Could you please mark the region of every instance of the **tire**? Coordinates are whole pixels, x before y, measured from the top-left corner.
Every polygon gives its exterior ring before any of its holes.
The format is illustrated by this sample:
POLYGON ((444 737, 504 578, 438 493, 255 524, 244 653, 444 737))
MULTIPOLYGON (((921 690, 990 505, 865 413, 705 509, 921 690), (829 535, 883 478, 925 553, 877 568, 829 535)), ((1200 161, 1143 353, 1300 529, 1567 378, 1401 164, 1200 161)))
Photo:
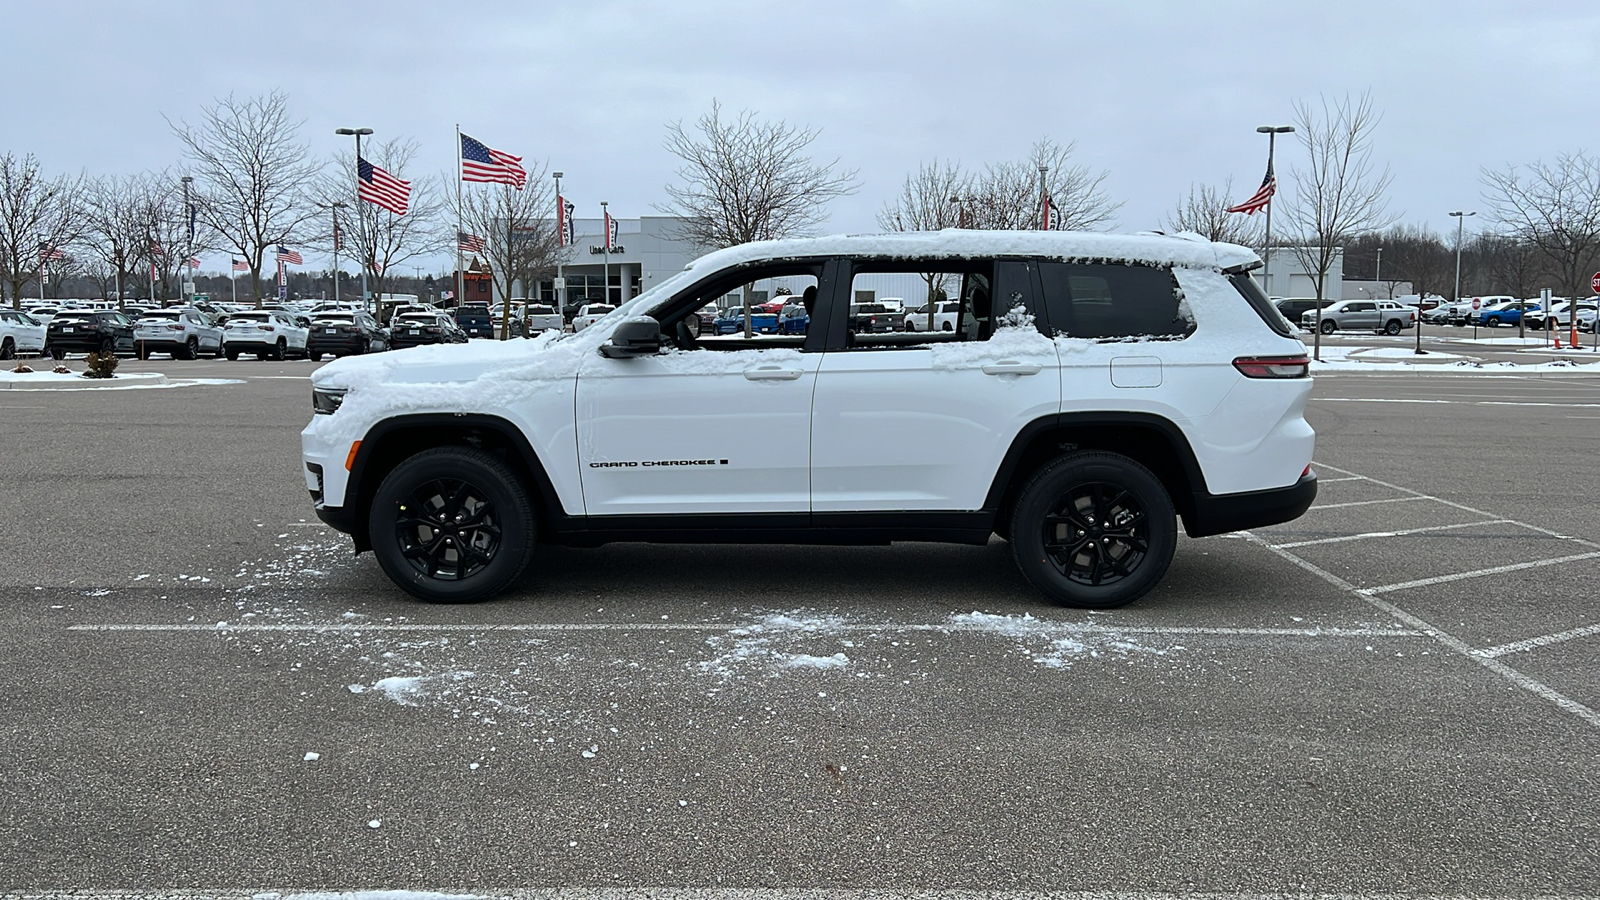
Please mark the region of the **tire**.
POLYGON ((321 362, 323 355, 321 351, 308 351, 309 359, 314 362, 321 362))
POLYGON ((1107 609, 1126 605, 1149 593, 1165 574, 1175 551, 1177 532, 1176 513, 1164 486, 1148 469, 1128 457, 1104 451, 1079 451, 1060 456, 1034 473, 1025 485, 1012 512, 1009 539, 1018 568, 1037 589, 1057 603, 1078 608, 1107 609))
POLYGON ((954 332, 954 327, 952 322, 947 321, 942 324, 942 330, 946 332, 954 332))
POLYGON ((59 347, 49 347, 47 350, 52 359, 59 361, 64 359, 66 355, 66 351, 59 347))
POLYGON ((1400 334, 1402 326, 1399 320, 1389 320, 1385 325, 1383 331, 1385 335, 1394 336, 1400 334))
POLYGON ((1334 321, 1330 319, 1324 319, 1320 324, 1319 329, 1322 334, 1332 334, 1336 329, 1336 325, 1334 321))
POLYGON ((198 339, 194 337, 190 337, 186 342, 180 355, 174 354, 180 358, 186 360, 197 360, 200 356, 198 339))
POLYGON ((270 352, 270 358, 275 361, 282 361, 286 359, 287 355, 287 343, 285 339, 279 338, 270 352))
POLYGON ((368 513, 369 533, 379 566, 399 587, 417 598, 433 603, 470 603, 490 598, 513 583, 527 566, 537 535, 533 504, 518 477, 500 461, 485 452, 465 447, 444 447, 421 452, 400 463, 381 483, 368 513), (475 560, 460 552, 463 540, 478 550, 475 560))
POLYGON ((109 354, 115 357, 116 353, 116 342, 115 338, 102 338, 99 344, 99 351, 102 356, 109 354))
POLYGON ((16 358, 16 351, 14 342, 12 338, 7 337, 0 344, 0 360, 10 360, 16 358))
POLYGON ((228 361, 237 361, 240 355, 238 350, 232 349, 228 349, 224 346, 223 354, 228 361))
POLYGON ((1489 318, 1484 320, 1483 324, 1488 327, 1498 327, 1501 323, 1499 317, 1489 318))

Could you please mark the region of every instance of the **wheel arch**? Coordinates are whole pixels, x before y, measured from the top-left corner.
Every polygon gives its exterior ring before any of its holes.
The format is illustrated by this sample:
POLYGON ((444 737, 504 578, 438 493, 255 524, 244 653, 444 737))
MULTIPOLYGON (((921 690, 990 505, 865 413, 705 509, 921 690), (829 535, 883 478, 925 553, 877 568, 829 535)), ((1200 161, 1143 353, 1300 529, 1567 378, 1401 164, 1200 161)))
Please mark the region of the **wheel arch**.
POLYGON ((1178 425, 1156 414, 1106 411, 1066 413, 1037 419, 1020 430, 1003 459, 986 498, 985 508, 996 510, 996 527, 1004 528, 1023 484, 1040 466, 1063 453, 1078 450, 1102 450, 1125 455, 1151 470, 1165 487, 1176 511, 1187 521, 1195 514, 1195 495, 1207 491, 1203 472, 1188 440, 1178 425))
POLYGON ((470 414, 417 414, 386 419, 371 428, 363 438, 351 466, 343 507, 354 510, 352 534, 358 551, 371 549, 366 510, 383 479, 400 463, 421 451, 448 446, 469 446, 490 453, 511 467, 530 491, 540 532, 546 535, 561 508, 555 489, 534 449, 518 426, 499 416, 470 414))

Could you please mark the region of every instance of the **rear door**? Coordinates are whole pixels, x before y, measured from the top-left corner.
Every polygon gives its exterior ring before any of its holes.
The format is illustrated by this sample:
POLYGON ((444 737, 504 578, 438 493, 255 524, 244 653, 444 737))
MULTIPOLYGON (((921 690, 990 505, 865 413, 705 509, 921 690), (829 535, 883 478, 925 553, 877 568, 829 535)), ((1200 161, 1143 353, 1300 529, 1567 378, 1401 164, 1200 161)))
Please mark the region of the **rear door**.
POLYGON ((966 511, 982 509, 993 478, 1014 436, 1030 421, 1057 413, 1060 403, 1058 364, 1053 343, 1032 326, 996 329, 997 321, 1014 307, 1027 314, 1037 310, 1030 263, 992 259, 958 263, 937 260, 892 262, 858 261, 851 264, 852 289, 835 300, 868 290, 906 295, 918 290, 935 303, 945 291, 958 295, 961 306, 952 331, 878 333, 872 323, 833 302, 818 310, 830 323, 830 340, 818 375, 812 415, 811 491, 813 512, 966 511))

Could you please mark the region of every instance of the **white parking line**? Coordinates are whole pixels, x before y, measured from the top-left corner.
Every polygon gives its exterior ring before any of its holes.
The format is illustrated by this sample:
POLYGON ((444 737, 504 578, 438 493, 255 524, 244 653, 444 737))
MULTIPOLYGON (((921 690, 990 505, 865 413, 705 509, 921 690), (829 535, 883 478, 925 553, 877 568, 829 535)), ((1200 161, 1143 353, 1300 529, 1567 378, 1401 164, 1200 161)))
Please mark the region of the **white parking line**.
POLYGON ((1400 622, 1426 634, 1448 649, 1479 664, 1521 688, 1573 715, 1592 727, 1600 730, 1600 712, 1570 698, 1547 685, 1491 657, 1484 656, 1461 640, 1391 603, 1287 551, 1275 547, 1254 535, 1246 533, 1251 541, 1332 585, 1381 610, 1400 622))
POLYGON ((1321 478, 1319 475, 1318 484, 1353 481, 1367 480, 1361 476, 1345 476, 1337 478, 1321 478))
POLYGON ((1407 502, 1428 499, 1420 496, 1391 498, 1312 506, 1310 510, 1318 510, 1342 508, 1390 503, 1407 502))
POLYGON ((1480 655, 1493 658, 1511 653, 1524 651, 1593 635, 1600 634, 1600 623, 1501 645, 1478 651, 1480 655))
POLYGON ((1274 544, 1275 548, 1284 549, 1308 546, 1338 543, 1377 538, 1397 537, 1496 524, 1510 524, 1512 520, 1502 519, 1491 519, 1481 521, 1380 532, 1372 532, 1318 539, 1274 544))
MULTIPOLYGON (((249 632, 371 633, 400 632, 616 632, 621 633, 642 631, 725 632, 748 627, 753 623, 706 622, 702 623, 517 623, 495 624, 442 623, 394 623, 376 624, 336 623, 218 623, 208 624, 107 623, 70 625, 67 631, 92 632, 244 633, 249 632)), ((1099 633, 1104 634, 1253 636, 1330 638, 1381 637, 1417 637, 1421 634, 1411 629, 1166 626, 1111 626, 1094 623, 1057 623, 1036 619, 1026 621, 1027 631, 1041 635, 1099 633)), ((922 623, 847 623, 816 627, 817 634, 934 632, 939 633, 989 633, 996 629, 983 623, 926 624, 922 623)), ((793 629, 794 634, 805 634, 805 629, 793 629)))
MULTIPOLYGON (((72 890, 24 889, 6 895, 17 900, 148 900, 153 897, 174 900, 376 900, 410 898, 417 900, 1043 900, 1271 900, 1322 897, 1332 900, 1405 900, 1417 895, 1359 892, 1314 894, 1296 890, 1276 893, 1192 892, 1175 893, 1122 890, 1102 891, 1017 891, 980 889, 912 888, 874 888, 870 890, 808 887, 780 888, 672 888, 643 886, 639 887, 562 887, 483 889, 471 892, 374 889, 356 891, 340 888, 264 891, 260 888, 72 890)), ((1540 894, 1546 900, 1597 900, 1596 895, 1540 894)), ((1450 894, 1454 900, 1476 900, 1471 894, 1450 894)), ((1504 893, 1479 896, 1502 897, 1504 893)))
POLYGON ((1600 403, 1590 403, 1574 402, 1568 403, 1521 401, 1484 401, 1428 399, 1378 398, 1348 398, 1318 397, 1316 402, 1343 402, 1366 403, 1470 405, 1480 405, 1534 407, 1595 408, 1600 408, 1600 403))
POLYGON ((1365 593, 1378 594, 1475 578, 1596 558, 1600 556, 1600 551, 1569 556, 1518 563, 1471 571, 1454 573, 1410 581, 1362 589, 1365 593))

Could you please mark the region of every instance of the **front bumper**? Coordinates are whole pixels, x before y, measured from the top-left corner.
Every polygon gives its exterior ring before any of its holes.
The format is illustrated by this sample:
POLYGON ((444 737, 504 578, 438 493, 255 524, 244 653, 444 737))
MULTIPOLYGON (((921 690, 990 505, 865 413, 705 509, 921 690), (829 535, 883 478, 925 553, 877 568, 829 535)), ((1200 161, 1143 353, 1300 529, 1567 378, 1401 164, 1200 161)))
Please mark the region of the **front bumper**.
POLYGON ((1208 492, 1195 492, 1192 496, 1193 512, 1184 518, 1186 534, 1195 538, 1240 531, 1282 523, 1298 518, 1308 510, 1317 496, 1317 475, 1309 471, 1293 485, 1282 488, 1231 494, 1215 495, 1208 492))

